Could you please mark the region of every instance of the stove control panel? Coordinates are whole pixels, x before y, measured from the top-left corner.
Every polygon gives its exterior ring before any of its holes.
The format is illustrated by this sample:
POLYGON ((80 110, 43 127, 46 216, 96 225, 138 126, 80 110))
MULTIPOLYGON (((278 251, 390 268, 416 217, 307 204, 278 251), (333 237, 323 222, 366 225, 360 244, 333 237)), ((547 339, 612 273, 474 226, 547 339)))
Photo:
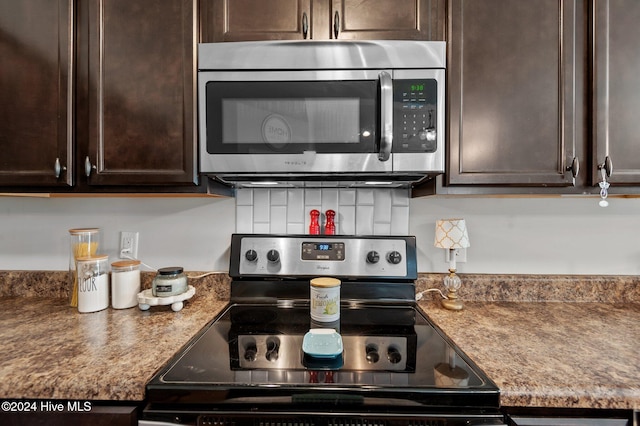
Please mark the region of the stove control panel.
POLYGON ((348 277, 379 277, 412 278, 415 267, 415 237, 379 237, 302 235, 294 236, 282 236, 251 234, 241 235, 235 234, 232 239, 232 249, 231 270, 235 266, 239 275, 280 276, 313 276, 324 275, 348 277))

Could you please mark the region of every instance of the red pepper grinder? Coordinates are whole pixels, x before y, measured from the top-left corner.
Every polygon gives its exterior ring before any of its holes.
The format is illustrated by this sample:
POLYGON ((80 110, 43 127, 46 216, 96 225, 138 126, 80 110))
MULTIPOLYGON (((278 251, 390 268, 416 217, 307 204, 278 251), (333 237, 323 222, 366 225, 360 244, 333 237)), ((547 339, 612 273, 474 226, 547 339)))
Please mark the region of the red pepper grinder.
POLYGON ((325 214, 326 216, 325 234, 328 235, 335 235, 336 232, 334 219, 335 217, 335 211, 333 210, 327 210, 325 214))
POLYGON ((319 219, 320 213, 318 210, 314 209, 310 211, 310 215, 311 219, 309 229, 309 234, 314 235, 319 235, 320 233, 320 228, 319 219))

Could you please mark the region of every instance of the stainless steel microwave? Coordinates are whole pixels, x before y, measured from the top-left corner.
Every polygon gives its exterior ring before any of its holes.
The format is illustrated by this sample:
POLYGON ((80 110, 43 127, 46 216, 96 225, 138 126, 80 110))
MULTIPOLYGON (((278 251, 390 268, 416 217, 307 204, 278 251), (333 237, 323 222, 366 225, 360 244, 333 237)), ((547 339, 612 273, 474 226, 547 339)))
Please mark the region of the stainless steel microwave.
POLYGON ((262 41, 256 42, 207 43, 198 45, 198 92, 200 173, 236 186, 278 185, 295 186, 321 185, 328 181, 346 186, 369 185, 409 185, 444 172, 445 110, 445 43, 413 41, 262 41))

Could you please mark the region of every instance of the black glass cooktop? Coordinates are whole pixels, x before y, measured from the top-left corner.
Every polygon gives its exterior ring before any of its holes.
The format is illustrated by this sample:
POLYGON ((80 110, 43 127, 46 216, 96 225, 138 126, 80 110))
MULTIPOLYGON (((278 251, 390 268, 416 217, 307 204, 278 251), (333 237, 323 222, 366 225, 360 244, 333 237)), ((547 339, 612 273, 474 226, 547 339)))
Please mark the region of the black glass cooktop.
POLYGON ((230 305, 186 345, 147 385, 147 395, 150 402, 192 403, 229 405, 242 404, 289 404, 330 399, 335 404, 391 404, 403 406, 446 405, 499 407, 499 393, 496 385, 429 321, 419 308, 412 306, 342 305, 340 321, 328 324, 316 324, 310 319, 308 303, 283 306, 243 303, 230 305), (303 336, 312 328, 332 328, 340 334, 344 349, 339 363, 324 359, 319 363, 310 362, 302 349, 303 336))

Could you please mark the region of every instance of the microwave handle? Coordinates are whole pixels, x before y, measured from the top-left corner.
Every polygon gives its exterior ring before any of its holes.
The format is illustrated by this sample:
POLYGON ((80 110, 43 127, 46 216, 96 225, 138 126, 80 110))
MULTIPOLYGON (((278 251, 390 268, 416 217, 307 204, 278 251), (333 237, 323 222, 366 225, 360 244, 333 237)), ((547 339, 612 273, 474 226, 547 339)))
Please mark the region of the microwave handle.
POLYGON ((379 161, 386 161, 389 159, 391 151, 393 139, 393 84, 392 79, 389 73, 383 71, 379 73, 380 95, 380 143, 378 157, 379 161))

